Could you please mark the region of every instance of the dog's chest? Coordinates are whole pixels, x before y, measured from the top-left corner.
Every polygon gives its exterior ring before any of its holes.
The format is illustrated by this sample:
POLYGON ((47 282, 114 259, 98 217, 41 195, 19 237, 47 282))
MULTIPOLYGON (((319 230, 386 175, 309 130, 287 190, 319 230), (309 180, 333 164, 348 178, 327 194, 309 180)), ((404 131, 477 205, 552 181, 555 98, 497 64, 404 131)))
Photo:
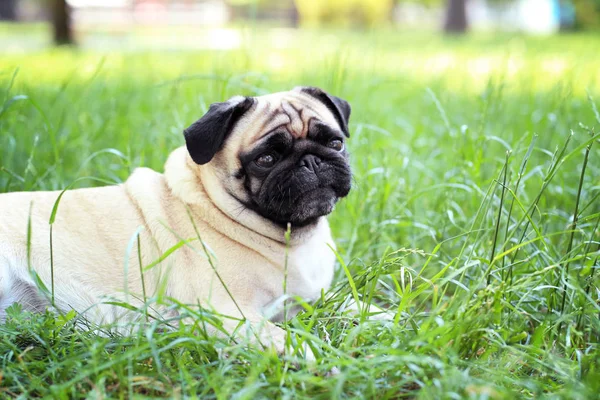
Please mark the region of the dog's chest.
MULTIPOLYGON (((281 279, 270 280, 267 285, 270 289, 263 291, 260 302, 263 315, 273 321, 281 321, 283 317, 283 310, 285 298, 299 297, 308 302, 313 301, 319 298, 322 290, 327 291, 331 284, 333 277, 335 258, 333 251, 324 243, 319 246, 304 245, 290 250, 287 259, 287 268, 283 267, 281 279)), ((301 306, 292 306, 288 311, 287 316, 291 317, 301 310, 301 306)))
POLYGON ((302 246, 289 253, 288 259, 287 292, 291 295, 300 296, 306 299, 316 299, 320 294, 322 289, 326 290, 330 287, 333 276, 335 257, 333 252, 326 244, 319 246, 302 246))
POLYGON ((281 278, 271 283, 271 297, 262 304, 276 302, 283 295, 300 297, 307 301, 317 299, 323 290, 327 291, 332 283, 335 261, 335 254, 331 247, 332 241, 328 226, 302 244, 290 247, 281 272, 281 278))

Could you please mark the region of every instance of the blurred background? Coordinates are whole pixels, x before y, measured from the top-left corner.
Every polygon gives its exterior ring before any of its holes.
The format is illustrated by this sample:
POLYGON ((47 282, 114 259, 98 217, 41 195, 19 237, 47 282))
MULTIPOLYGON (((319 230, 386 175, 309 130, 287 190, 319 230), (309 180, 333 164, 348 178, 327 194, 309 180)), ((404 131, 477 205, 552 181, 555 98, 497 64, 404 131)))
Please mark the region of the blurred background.
POLYGON ((560 32, 600 29, 600 0, 326 0, 0 0, 0 20, 8 22, 1 24, 0 47, 3 51, 20 51, 37 48, 51 44, 76 44, 84 47, 103 48, 202 48, 231 49, 241 46, 242 36, 235 28, 249 22, 263 26, 286 28, 311 27, 332 27, 359 30, 386 27, 401 30, 437 31, 449 33, 504 31, 529 33, 546 35, 560 32), (143 40, 150 35, 153 40, 143 40))

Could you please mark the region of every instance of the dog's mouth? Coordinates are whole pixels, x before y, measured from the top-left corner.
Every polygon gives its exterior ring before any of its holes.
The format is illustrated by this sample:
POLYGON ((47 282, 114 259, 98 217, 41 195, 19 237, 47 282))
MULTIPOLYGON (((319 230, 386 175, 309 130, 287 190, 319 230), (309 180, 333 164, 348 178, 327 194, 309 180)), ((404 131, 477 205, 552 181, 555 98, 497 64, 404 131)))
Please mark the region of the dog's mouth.
POLYGON ((263 217, 284 228, 290 223, 293 227, 304 227, 316 223, 319 218, 330 214, 335 208, 336 204, 340 198, 332 187, 321 187, 309 190, 298 197, 294 199, 283 197, 278 200, 269 199, 262 202, 258 199, 252 197, 247 201, 242 200, 232 194, 232 196, 246 208, 251 210, 257 213, 263 217))
POLYGON ((284 199, 278 204, 266 205, 269 207, 260 207, 263 216, 280 225, 285 226, 289 223, 296 227, 303 227, 315 223, 318 219, 331 213, 334 209, 335 205, 340 198, 334 189, 330 187, 319 187, 310 190, 293 199, 284 199))
POLYGON ((293 212, 290 217, 290 221, 293 225, 302 226, 313 223, 319 218, 330 214, 334 209, 336 204, 339 199, 332 188, 328 188, 324 189, 315 189, 305 194, 299 199, 293 212))

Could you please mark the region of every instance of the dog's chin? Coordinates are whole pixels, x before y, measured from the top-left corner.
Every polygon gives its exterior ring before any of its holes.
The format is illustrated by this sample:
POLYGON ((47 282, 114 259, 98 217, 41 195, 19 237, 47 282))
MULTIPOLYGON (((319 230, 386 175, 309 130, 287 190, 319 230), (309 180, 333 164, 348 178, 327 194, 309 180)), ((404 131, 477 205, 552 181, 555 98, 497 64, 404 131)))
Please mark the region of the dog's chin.
MULTIPOLYGON (((308 192, 304 194, 299 198, 295 200, 293 204, 281 204, 280 208, 276 204, 275 207, 279 212, 275 213, 270 213, 266 211, 259 206, 257 212, 273 222, 285 228, 289 222, 293 228, 297 228, 306 227, 316 223, 320 217, 330 214, 334 209, 336 204, 339 199, 333 189, 329 188, 320 188, 308 192)), ((271 202, 272 207, 274 206, 271 202)))
POLYGON ((332 189, 318 189, 305 194, 296 202, 292 213, 289 218, 289 222, 294 226, 298 227, 305 226, 315 223, 320 217, 330 214, 334 209, 338 199, 335 193, 332 189))

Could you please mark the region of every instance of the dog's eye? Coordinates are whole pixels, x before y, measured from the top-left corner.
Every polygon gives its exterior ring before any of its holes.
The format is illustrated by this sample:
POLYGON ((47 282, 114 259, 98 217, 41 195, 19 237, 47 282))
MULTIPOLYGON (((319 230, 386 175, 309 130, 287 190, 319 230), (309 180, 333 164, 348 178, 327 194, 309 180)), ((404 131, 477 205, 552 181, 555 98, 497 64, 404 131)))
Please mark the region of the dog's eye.
POLYGON ((269 168, 273 166, 276 163, 277 159, 274 155, 270 153, 266 153, 256 158, 255 163, 259 166, 265 168, 269 168))
POLYGON ((334 140, 329 141, 327 145, 327 147, 331 148, 337 151, 342 151, 344 148, 344 144, 341 140, 337 139, 332 139, 334 140))

